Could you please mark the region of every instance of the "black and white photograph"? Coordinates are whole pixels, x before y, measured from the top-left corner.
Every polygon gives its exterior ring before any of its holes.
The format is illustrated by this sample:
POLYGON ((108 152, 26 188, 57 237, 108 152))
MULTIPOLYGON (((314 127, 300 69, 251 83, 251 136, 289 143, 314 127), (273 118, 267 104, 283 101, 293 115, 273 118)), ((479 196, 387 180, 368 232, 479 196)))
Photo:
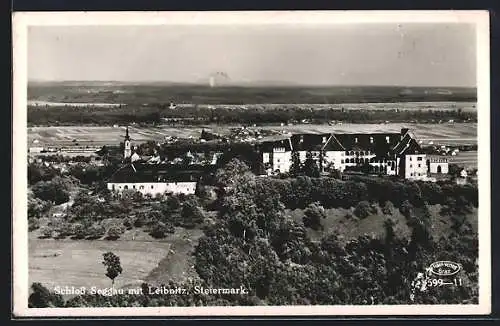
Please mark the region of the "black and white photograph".
POLYGON ((14 102, 13 276, 14 314, 21 316, 157 316, 238 315, 390 315, 489 314, 491 306, 490 218, 489 15, 483 11, 389 12, 288 12, 75 12, 15 13, 13 18, 14 102))

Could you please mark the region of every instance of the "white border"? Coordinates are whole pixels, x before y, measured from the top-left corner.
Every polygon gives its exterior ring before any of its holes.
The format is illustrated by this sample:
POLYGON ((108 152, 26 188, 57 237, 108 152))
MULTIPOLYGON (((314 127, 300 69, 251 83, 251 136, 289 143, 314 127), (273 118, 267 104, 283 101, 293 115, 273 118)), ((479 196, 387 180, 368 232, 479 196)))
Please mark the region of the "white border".
POLYGON ((490 170, 489 35, 489 13, 485 11, 319 11, 310 12, 290 11, 270 12, 59 12, 29 12, 13 14, 13 145, 13 285, 14 317, 91 316, 237 316, 246 315, 250 316, 293 315, 297 316, 314 315, 442 315, 489 314, 491 309, 490 170), (477 28, 478 144, 479 193, 479 305, 424 305, 332 306, 197 307, 125 308, 28 308, 28 274, 27 205, 26 201, 27 183, 27 114, 27 26, 117 25, 257 25, 270 24, 277 25, 296 24, 307 25, 387 23, 474 23, 477 28))

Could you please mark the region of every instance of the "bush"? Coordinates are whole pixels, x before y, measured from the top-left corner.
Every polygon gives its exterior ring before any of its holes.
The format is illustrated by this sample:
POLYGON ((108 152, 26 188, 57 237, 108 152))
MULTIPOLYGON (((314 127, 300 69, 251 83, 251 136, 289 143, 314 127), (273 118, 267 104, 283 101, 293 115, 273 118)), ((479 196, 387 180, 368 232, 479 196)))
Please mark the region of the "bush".
POLYGON ((48 226, 47 226, 40 229, 40 234, 39 238, 46 239, 46 238, 50 238, 52 237, 54 233, 54 229, 52 227, 48 226))
POLYGON ((56 239, 62 239, 73 234, 73 229, 71 224, 67 222, 61 222, 56 226, 56 230, 57 234, 56 239))
POLYGON ((400 210, 403 215, 408 218, 410 218, 412 214, 413 210, 413 205, 407 200, 405 200, 401 205, 400 210))
POLYGON ((371 214, 373 213, 373 209, 368 201, 360 201, 356 206, 354 210, 354 214, 358 217, 362 219, 366 218, 367 217, 371 214))
POLYGON ((303 221, 304 226, 310 228, 314 230, 321 230, 324 228, 322 224, 322 219, 326 219, 326 213, 324 208, 317 202, 311 204, 304 210, 304 214, 303 221))
POLYGON ((162 223, 160 222, 159 224, 151 228, 150 232, 149 233, 152 237, 156 239, 160 239, 165 238, 168 233, 174 233, 175 229, 173 225, 169 223, 162 223))
POLYGON ((70 184, 69 181, 60 177, 57 177, 50 181, 40 181, 35 184, 32 189, 34 196, 42 200, 53 202, 57 205, 64 203, 69 201, 69 188, 70 184))
POLYGON ((31 287, 32 293, 28 299, 28 308, 36 308, 57 307, 64 307, 64 301, 61 295, 59 294, 52 293, 40 283, 33 283, 31 287))
POLYGON ((83 239, 86 237, 87 233, 87 231, 85 227, 82 223, 74 223, 72 226, 72 232, 73 236, 72 239, 83 239))
POLYGON ((193 228, 197 224, 202 223, 204 219, 204 215, 202 209, 198 205, 197 201, 193 199, 190 199, 184 202, 182 206, 181 217, 182 220, 181 225, 186 228, 193 228))
POLYGON ((391 201, 386 201, 384 204, 383 208, 382 206, 382 213, 386 215, 392 215, 394 210, 394 206, 392 202, 391 201))
POLYGON ((109 227, 106 233, 106 240, 116 240, 123 234, 125 230, 124 229, 121 225, 113 225, 109 227))
POLYGON ((39 220, 35 218, 28 218, 28 231, 30 232, 35 230, 39 228, 40 226, 39 220))
POLYGON ((102 237, 106 234, 106 230, 102 225, 98 224, 93 224, 88 228, 87 235, 87 239, 91 240, 94 239, 98 239, 102 237))

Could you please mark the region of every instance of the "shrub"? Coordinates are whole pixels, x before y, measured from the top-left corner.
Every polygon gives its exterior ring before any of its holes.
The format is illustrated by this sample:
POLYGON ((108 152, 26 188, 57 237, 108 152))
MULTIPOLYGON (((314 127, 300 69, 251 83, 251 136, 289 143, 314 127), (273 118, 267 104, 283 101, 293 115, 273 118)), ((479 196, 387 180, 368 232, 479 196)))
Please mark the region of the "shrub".
POLYGON ((39 228, 40 226, 39 220, 35 218, 28 218, 28 231, 30 232, 35 230, 39 228))
POLYGON ((113 225, 109 227, 106 233, 106 239, 109 240, 116 240, 123 234, 125 230, 124 229, 121 225, 113 225))
POLYGON ((33 283, 31 287, 32 293, 28 299, 28 308, 36 308, 57 307, 64 307, 64 301, 61 295, 59 294, 52 293, 40 283, 33 283))
POLYGON ((367 217, 371 214, 372 214, 373 210, 369 202, 365 201, 360 201, 356 206, 354 210, 354 214, 358 217, 362 219, 366 218, 367 217))
POLYGON ((87 231, 84 225, 80 223, 74 223, 72 226, 72 231, 71 231, 73 235, 72 239, 83 239, 86 237, 87 233, 87 231))
POLYGON ((161 223, 160 221, 160 223, 153 227, 151 229, 149 233, 153 238, 158 239, 165 238, 168 233, 174 233, 175 229, 173 225, 169 223, 161 223))
POLYGON ((98 239, 105 235, 106 234, 106 230, 102 225, 98 224, 93 224, 88 228, 87 235, 87 239, 91 240, 94 239, 98 239))
POLYGON ((394 206, 392 202, 391 201, 386 201, 384 204, 383 208, 382 206, 382 213, 386 215, 392 215, 394 210, 394 206))
POLYGON ((305 227, 308 227, 314 230, 319 230, 324 228, 321 222, 321 220, 326 218, 326 213, 324 208, 317 202, 311 204, 304 210, 304 214, 303 221, 305 227))
POLYGON ((408 218, 410 218, 412 214, 413 209, 413 205, 407 200, 405 200, 401 205, 400 210, 403 215, 408 218))
POLYGON ((40 234, 39 238, 45 239, 46 238, 51 238, 53 236, 54 230, 52 227, 48 226, 45 227, 44 227, 40 230, 40 234))
POLYGON ((67 180, 60 177, 57 177, 50 181, 40 181, 35 184, 32 189, 34 196, 42 200, 53 202, 57 205, 64 203, 69 201, 69 192, 70 182, 67 180))
POLYGON ((183 203, 182 207, 181 216, 182 220, 181 225, 187 228, 193 228, 197 224, 203 222, 204 216, 202 209, 198 205, 197 201, 193 199, 190 199, 183 203))

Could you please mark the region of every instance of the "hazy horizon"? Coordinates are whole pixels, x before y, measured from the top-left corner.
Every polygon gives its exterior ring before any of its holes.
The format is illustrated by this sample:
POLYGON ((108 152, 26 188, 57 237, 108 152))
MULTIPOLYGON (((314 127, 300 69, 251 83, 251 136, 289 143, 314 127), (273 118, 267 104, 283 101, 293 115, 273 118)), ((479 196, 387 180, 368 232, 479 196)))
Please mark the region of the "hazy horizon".
POLYGON ((404 24, 386 23, 380 24, 359 24, 306 27, 296 25, 259 27, 255 26, 98 26, 30 27, 28 35, 28 81, 33 82, 86 82, 208 84, 210 77, 219 78, 216 74, 225 75, 217 84, 263 86, 355 87, 362 86, 415 87, 455 87, 476 88, 476 46, 474 25, 462 24, 404 24))

